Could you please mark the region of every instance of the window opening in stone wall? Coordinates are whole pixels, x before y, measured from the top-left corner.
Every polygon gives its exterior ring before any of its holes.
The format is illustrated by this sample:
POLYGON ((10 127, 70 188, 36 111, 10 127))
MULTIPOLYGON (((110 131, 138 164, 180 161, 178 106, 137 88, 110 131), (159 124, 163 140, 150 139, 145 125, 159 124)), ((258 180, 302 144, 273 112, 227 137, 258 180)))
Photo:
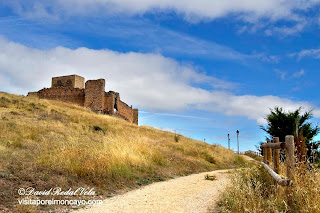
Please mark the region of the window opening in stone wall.
POLYGON ((114 111, 115 112, 117 112, 118 111, 117 98, 116 96, 115 98, 114 111))
POLYGON ((57 81, 57 86, 62 87, 63 85, 62 81, 60 80, 57 81))
POLYGON ((68 86, 72 86, 72 82, 69 78, 66 82, 67 87, 68 86))

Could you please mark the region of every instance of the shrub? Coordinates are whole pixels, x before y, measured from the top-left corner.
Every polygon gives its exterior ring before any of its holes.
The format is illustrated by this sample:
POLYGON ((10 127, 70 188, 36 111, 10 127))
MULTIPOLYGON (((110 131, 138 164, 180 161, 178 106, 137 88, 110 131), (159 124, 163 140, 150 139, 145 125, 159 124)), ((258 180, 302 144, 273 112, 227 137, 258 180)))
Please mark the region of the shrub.
MULTIPOLYGON (((319 169, 312 169, 307 171, 297 168, 294 179, 294 185, 290 188, 280 186, 276 185, 273 179, 263 167, 260 165, 249 169, 241 169, 233 176, 231 181, 232 185, 227 188, 224 195, 224 199, 220 203, 223 212, 269 212, 320 212, 320 185, 318 184, 320 180, 320 173, 319 169)), ((282 170, 286 170, 283 167, 282 170)))
POLYGON ((94 131, 99 132, 101 132, 105 134, 106 132, 102 127, 95 125, 92 127, 94 131))
POLYGON ((216 162, 216 159, 215 161, 214 157, 207 153, 202 153, 202 155, 203 155, 205 160, 210 163, 213 164, 217 163, 216 162))
POLYGON ((210 181, 216 180, 216 176, 207 174, 205 176, 205 180, 212 180, 210 181))
POLYGON ((11 101, 5 97, 1 97, 0 100, 0 107, 7 108, 8 108, 10 103, 11 103, 11 101))
POLYGON ((174 137, 175 142, 179 142, 180 138, 180 135, 175 134, 174 137))

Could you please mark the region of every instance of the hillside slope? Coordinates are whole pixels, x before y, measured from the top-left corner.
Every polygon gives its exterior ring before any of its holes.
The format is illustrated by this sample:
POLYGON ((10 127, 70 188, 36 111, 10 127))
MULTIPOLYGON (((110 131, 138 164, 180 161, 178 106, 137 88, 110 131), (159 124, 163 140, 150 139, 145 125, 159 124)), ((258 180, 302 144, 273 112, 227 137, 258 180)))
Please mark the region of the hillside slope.
POLYGON ((4 93, 0 93, 0 184, 1 188, 0 197, 0 210, 6 208, 12 209, 17 208, 23 211, 22 207, 17 205, 18 194, 17 190, 21 187, 31 186, 39 190, 61 187, 63 189, 82 187, 94 187, 97 195, 106 197, 123 190, 134 188, 156 181, 160 181, 178 176, 218 169, 233 168, 245 162, 231 151, 219 146, 210 145, 205 143, 181 136, 177 137, 172 133, 158 130, 150 127, 143 126, 139 127, 120 119, 105 115, 98 115, 82 107, 57 101, 43 100, 4 93))

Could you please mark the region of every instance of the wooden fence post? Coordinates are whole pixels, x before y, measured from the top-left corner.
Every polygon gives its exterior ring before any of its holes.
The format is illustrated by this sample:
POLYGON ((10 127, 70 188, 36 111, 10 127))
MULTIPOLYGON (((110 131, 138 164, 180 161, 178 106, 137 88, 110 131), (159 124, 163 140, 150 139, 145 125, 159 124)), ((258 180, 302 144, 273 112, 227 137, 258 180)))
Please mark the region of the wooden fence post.
POLYGON ((263 148, 263 162, 266 163, 267 163, 267 149, 265 148, 263 148))
POLYGON ((293 184, 294 178, 294 173, 295 159, 294 152, 295 148, 294 141, 294 136, 290 135, 289 135, 285 137, 286 147, 286 158, 287 174, 287 178, 290 180, 289 185, 286 189, 285 192, 287 196, 287 201, 289 208, 289 212, 292 212, 291 208, 292 208, 294 202, 293 199, 293 190, 291 185, 293 184))
MULTIPOLYGON (((267 150, 267 164, 269 164, 269 166, 272 161, 272 149, 270 148, 266 148, 267 150)), ((267 143, 271 143, 270 139, 267 139, 267 143)))
POLYGON ((294 136, 290 135, 289 135, 285 137, 286 147, 286 158, 287 174, 288 180, 289 178, 292 182, 294 175, 294 166, 295 162, 294 151, 294 136))
MULTIPOLYGON (((280 149, 273 149, 273 158, 274 170, 278 175, 280 171, 279 170, 280 166, 279 168, 280 162, 280 149)), ((274 137, 273 139, 273 143, 279 143, 279 137, 274 137)))

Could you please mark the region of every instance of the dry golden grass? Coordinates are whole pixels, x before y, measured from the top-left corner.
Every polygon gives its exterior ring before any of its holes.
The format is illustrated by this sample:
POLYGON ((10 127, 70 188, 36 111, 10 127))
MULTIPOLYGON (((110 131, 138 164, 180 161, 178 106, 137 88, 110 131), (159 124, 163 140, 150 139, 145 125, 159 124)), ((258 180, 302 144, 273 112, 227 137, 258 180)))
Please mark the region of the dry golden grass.
POLYGON ((261 162, 263 159, 263 157, 255 155, 256 154, 249 153, 244 154, 246 155, 257 161, 261 162))
MULTIPOLYGON (((268 212, 272 213, 277 212, 295 212, 318 213, 320 212, 320 170, 315 168, 306 171, 296 167, 296 170, 294 180, 294 185, 291 187, 283 187, 275 184, 272 178, 264 168, 260 165, 257 165, 249 169, 241 169, 232 177, 232 185, 225 191, 224 198, 220 203, 221 211, 224 212, 240 213, 247 212, 268 212)), ((285 171, 284 165, 282 165, 282 171, 285 171)))
POLYGON ((124 189, 133 188, 156 181, 160 181, 177 176, 223 168, 232 168, 245 165, 244 160, 236 155, 231 151, 219 146, 215 146, 181 136, 177 141, 173 133, 158 130, 154 128, 145 126, 138 127, 123 120, 109 116, 96 114, 82 107, 57 101, 41 100, 33 98, 0 93, 0 184, 4 186, 5 195, 0 197, 0 206, 8 206, 13 209, 18 197, 16 190, 20 187, 32 186, 40 190, 58 186, 68 190, 70 187, 87 186, 95 187, 98 194, 105 195, 124 189))

